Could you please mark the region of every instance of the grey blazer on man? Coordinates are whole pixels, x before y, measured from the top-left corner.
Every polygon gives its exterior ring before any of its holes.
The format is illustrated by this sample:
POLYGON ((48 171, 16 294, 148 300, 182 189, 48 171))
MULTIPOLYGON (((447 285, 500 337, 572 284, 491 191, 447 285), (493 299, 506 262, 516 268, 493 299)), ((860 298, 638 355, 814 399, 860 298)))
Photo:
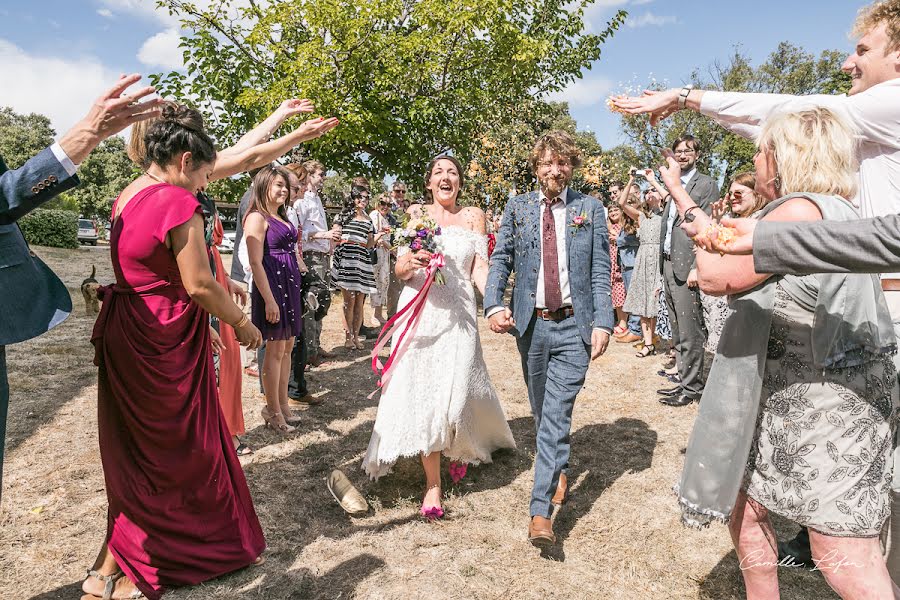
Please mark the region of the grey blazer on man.
POLYGON ((834 272, 879 273, 900 272, 900 215, 888 215, 881 217, 846 222, 824 221, 796 223, 760 221, 756 226, 753 239, 754 268, 758 273, 790 274, 804 274, 834 272))
MULTIPOLYGON (((694 268, 696 261, 694 250, 694 244, 679 226, 683 220, 679 214, 675 219, 673 227, 671 245, 671 260, 674 275, 681 281, 686 281, 690 271, 694 268)), ((685 187, 686 191, 698 206, 706 213, 710 215, 712 204, 719 199, 719 189, 715 181, 709 176, 697 171, 685 187)), ((667 223, 672 210, 676 210, 671 197, 666 205, 662 216, 660 242, 660 253, 662 256, 664 246, 667 223)), ((662 273, 664 261, 660 260, 660 273, 662 273)))
MULTIPOLYGON (((610 261, 607 228, 602 204, 594 198, 569 189, 566 199, 566 237, 570 293, 579 332, 585 344, 590 344, 593 327, 612 330, 614 324, 610 288, 610 261), (579 228, 572 226, 573 218, 583 213, 587 215, 587 223, 579 228)), ((517 326, 510 331, 518 337, 524 334, 534 317, 535 301, 541 257, 540 223, 542 207, 539 192, 531 192, 508 200, 492 257, 486 285, 484 303, 486 313, 493 308, 504 305, 504 295, 511 272, 515 272, 515 284, 512 294, 512 312, 517 326)))

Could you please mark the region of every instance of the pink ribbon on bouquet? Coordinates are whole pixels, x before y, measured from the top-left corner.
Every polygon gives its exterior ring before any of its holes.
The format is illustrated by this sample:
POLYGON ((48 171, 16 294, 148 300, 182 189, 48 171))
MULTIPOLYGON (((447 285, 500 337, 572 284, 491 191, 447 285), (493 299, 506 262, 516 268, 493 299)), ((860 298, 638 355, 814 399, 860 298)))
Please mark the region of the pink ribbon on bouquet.
MULTIPOLYGON (((403 343, 406 338, 414 335, 416 330, 430 289, 434 281, 435 275, 439 269, 445 266, 444 256, 439 253, 433 254, 426 268, 425 283, 412 300, 392 317, 382 328, 372 352, 372 371, 379 375, 378 388, 383 387, 389 381, 391 370, 395 363, 405 352, 406 348, 403 343), (383 365, 378 354, 385 346, 395 331, 405 324, 405 326, 397 342, 392 348, 389 356, 383 365)), ((370 398, 379 390, 375 390, 369 397, 370 398)))

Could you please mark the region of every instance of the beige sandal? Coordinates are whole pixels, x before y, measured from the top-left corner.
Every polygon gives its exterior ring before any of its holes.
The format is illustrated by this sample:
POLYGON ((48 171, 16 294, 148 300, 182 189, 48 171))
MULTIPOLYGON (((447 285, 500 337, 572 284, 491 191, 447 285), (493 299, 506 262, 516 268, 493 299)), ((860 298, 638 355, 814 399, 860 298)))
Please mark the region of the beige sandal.
MULTIPOLYGON (((112 600, 115 587, 115 583, 120 579, 125 576, 124 572, 120 571, 111 575, 104 575, 95 570, 87 570, 87 577, 93 577, 104 582, 105 585, 101 600, 112 600)), ((136 588, 132 593, 124 597, 127 599, 139 599, 146 598, 144 594, 136 588)))
POLYGON ((295 432, 296 428, 286 423, 284 424, 280 424, 274 421, 277 417, 281 416, 281 412, 273 413, 267 416, 266 409, 262 409, 261 414, 265 422, 266 427, 275 431, 282 435, 284 435, 295 432))

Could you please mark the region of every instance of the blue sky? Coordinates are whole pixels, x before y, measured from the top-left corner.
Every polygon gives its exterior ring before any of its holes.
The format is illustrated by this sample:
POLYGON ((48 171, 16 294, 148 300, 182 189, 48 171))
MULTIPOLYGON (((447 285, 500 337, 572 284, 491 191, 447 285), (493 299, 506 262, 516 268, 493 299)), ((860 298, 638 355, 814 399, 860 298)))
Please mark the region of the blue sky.
MULTIPOLYGON (((755 0, 748 2, 693 0, 598 0, 588 13, 589 22, 598 29, 613 12, 622 7, 630 12, 629 22, 604 47, 603 56, 583 78, 557 97, 570 102, 571 111, 581 127, 593 130, 604 147, 618 144, 617 117, 606 110, 605 97, 652 78, 679 87, 695 68, 706 69, 714 60, 726 60, 736 43, 758 64, 772 52, 780 41, 787 40, 815 53, 831 48, 847 50, 852 46, 846 35, 857 11, 865 2, 852 0, 755 0)), ((49 115, 60 134, 81 116, 93 98, 122 72, 153 72, 167 70, 179 62, 176 22, 155 7, 155 0, 0 0, 0 106, 10 105, 19 112, 39 112, 49 115)))

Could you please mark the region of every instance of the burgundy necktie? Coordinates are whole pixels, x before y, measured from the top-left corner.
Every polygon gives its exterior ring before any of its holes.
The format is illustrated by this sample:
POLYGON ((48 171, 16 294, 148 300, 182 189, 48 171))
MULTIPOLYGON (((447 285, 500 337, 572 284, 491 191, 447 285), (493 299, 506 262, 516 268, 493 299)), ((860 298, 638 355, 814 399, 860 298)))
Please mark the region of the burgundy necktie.
POLYGON ((542 228, 542 252, 544 271, 544 290, 545 308, 550 311, 558 311, 562 304, 562 297, 559 280, 558 257, 558 252, 554 216, 550 207, 560 199, 554 198, 545 200, 542 228))

